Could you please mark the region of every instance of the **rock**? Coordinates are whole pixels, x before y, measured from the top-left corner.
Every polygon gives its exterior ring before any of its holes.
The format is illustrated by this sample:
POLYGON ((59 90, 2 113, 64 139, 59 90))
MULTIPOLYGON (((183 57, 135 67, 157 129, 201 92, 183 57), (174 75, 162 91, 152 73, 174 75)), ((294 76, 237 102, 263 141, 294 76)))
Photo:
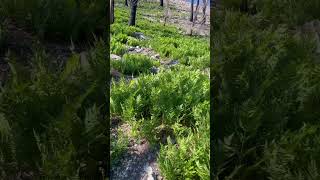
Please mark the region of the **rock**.
POLYGON ((152 167, 148 166, 147 168, 146 166, 145 172, 146 170, 146 174, 145 178, 142 179, 149 180, 154 180, 153 175, 152 177, 153 172, 152 167))
POLYGON ((110 73, 111 77, 115 79, 115 80, 119 80, 122 76, 122 74, 118 71, 114 69, 111 69, 110 73))
POLYGON ((148 166, 146 169, 146 172, 148 175, 152 175, 153 172, 152 167, 148 166))
POLYGON ((315 29, 315 30, 318 34, 319 36, 320 34, 320 21, 319 20, 315 20, 313 23, 313 25, 315 29))
POLYGON ((129 46, 128 49, 128 51, 135 51, 136 47, 133 47, 129 46))
POLYGON ((113 54, 110 54, 111 61, 112 60, 121 60, 121 57, 117 55, 113 54))
POLYGON ((148 39, 143 33, 139 32, 135 32, 131 35, 134 37, 141 40, 145 40, 148 39))
POLYGON ((157 74, 159 72, 159 68, 158 68, 154 66, 153 67, 152 66, 150 70, 152 74, 157 74))
POLYGON ((156 59, 160 59, 160 55, 158 54, 154 54, 156 55, 151 56, 151 58, 156 59))
POLYGON ((169 66, 174 66, 178 64, 180 62, 177 60, 173 60, 171 61, 166 65, 169 66))
POLYGON ((88 67, 89 65, 89 63, 87 59, 88 55, 88 53, 84 51, 80 53, 80 62, 82 67, 88 67))
POLYGON ((138 53, 142 52, 143 50, 143 48, 139 48, 139 46, 137 46, 138 48, 137 47, 135 51, 138 53))
POLYGON ((21 174, 21 178, 24 180, 32 180, 33 178, 33 172, 29 171, 31 172, 26 173, 28 172, 24 172, 21 174))

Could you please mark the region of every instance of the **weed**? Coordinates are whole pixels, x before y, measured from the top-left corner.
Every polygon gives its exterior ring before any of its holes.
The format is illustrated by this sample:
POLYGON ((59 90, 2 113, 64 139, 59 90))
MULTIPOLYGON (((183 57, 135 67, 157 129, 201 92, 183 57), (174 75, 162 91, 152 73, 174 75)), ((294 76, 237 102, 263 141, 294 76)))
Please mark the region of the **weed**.
POLYGON ((96 49, 91 50, 87 59, 89 65, 85 66, 80 63, 80 56, 75 54, 69 59, 67 64, 61 71, 57 71, 49 66, 50 58, 46 56, 44 52, 40 50, 35 50, 35 56, 32 61, 32 66, 31 70, 27 69, 23 73, 20 69, 19 64, 13 61, 13 58, 9 57, 12 73, 11 78, 6 86, 1 92, 0 102, 1 118, 1 124, 7 124, 1 133, 6 132, 8 139, 0 141, 1 143, 5 143, 5 146, 1 146, 0 153, 4 158, 2 161, 2 167, 10 169, 9 174, 1 174, 0 177, 5 179, 17 173, 16 169, 20 168, 20 164, 24 164, 35 172, 39 172, 42 168, 42 174, 47 178, 53 179, 89 176, 99 177, 99 172, 98 161, 102 161, 106 155, 106 144, 109 138, 104 135, 105 131, 104 107, 106 102, 105 92, 106 88, 106 67, 104 42, 100 41, 95 44, 96 49), (16 161, 20 163, 14 167, 9 166, 16 161))
POLYGON ((143 73, 148 73, 150 72, 150 68, 154 66, 159 66, 159 62, 152 59, 147 56, 138 54, 125 54, 122 59, 123 60, 112 61, 111 64, 112 67, 118 70, 124 74, 131 75, 137 75, 143 73))
POLYGON ((105 13, 106 3, 102 0, 87 1, 65 0, 50 0, 46 1, 36 0, 18 0, 14 1, 8 0, 2 0, 0 5, 3 9, 5 16, 12 18, 20 24, 31 28, 35 30, 37 34, 44 38, 54 38, 58 37, 66 39, 72 38, 74 40, 79 40, 84 37, 91 38, 92 33, 96 32, 100 29, 104 30, 103 25, 105 21, 105 13))

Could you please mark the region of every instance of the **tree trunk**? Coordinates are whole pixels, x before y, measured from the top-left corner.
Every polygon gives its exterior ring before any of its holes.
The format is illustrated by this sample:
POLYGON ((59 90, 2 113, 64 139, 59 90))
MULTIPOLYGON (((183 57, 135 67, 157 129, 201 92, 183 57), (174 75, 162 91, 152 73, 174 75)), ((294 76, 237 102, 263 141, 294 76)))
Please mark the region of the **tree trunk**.
POLYGON ((196 8, 195 12, 196 11, 194 15, 193 23, 194 21, 194 24, 196 20, 197 22, 197 17, 198 13, 199 5, 200 0, 197 0, 196 8))
POLYGON ((190 14, 191 12, 190 17, 189 21, 193 22, 193 8, 194 0, 191 0, 191 11, 190 14))
POLYGON ((113 24, 114 22, 114 0, 111 0, 111 11, 110 9, 111 14, 110 19, 111 17, 110 21, 110 24, 113 24))
POLYGON ((160 6, 163 7, 163 0, 160 0, 160 6))
POLYGON ((125 0, 125 6, 128 6, 128 0, 125 0))
POLYGON ((167 21, 169 18, 169 0, 166 0, 166 2, 164 14, 164 26, 165 26, 167 21))
POLYGON ((240 11, 244 12, 248 12, 249 11, 248 2, 247 0, 242 0, 241 6, 240 7, 240 11))
POLYGON ((129 26, 134 26, 135 25, 136 17, 137 4, 132 4, 131 7, 131 11, 130 15, 129 26))
POLYGON ((206 20, 206 10, 208 3, 207 5, 208 1, 209 0, 203 0, 203 6, 202 11, 203 15, 202 19, 201 24, 205 24, 206 20))
POLYGON ((80 7, 80 3, 79 0, 76 0, 76 6, 79 10, 80 7))

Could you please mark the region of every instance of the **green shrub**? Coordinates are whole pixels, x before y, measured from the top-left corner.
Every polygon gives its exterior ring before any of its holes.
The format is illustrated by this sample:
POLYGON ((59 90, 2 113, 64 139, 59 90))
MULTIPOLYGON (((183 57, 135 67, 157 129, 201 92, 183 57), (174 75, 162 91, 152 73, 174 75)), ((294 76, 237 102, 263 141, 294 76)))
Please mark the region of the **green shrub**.
POLYGON ((178 125, 176 129, 176 134, 180 134, 177 138, 177 143, 173 144, 168 138, 168 145, 161 148, 158 160, 161 173, 166 179, 197 179, 210 180, 210 173, 209 169, 210 165, 210 138, 209 115, 209 102, 205 101, 204 103, 200 104, 193 109, 193 113, 197 120, 197 127, 195 133, 189 128, 185 128, 178 125), (182 136, 181 134, 186 134, 186 136, 182 136))
POLYGON ((119 33, 114 36, 111 37, 114 39, 114 41, 124 44, 126 44, 128 40, 128 35, 120 33, 119 33))
MULTIPOLYGON (((208 56, 209 58, 209 45, 205 43, 208 40, 182 37, 178 38, 168 37, 159 37, 157 38, 151 42, 152 47, 164 57, 168 57, 181 61, 181 63, 186 65, 195 64, 193 61, 204 59, 208 61, 209 61, 208 56)), ((208 62, 203 65, 204 66, 209 67, 209 66, 208 62)))
POLYGON ((111 113, 119 115, 126 121, 138 123, 141 128, 140 132, 151 140, 158 140, 160 139, 155 137, 151 134, 155 134, 154 128, 163 126, 165 127, 173 125, 176 121, 188 127, 192 126, 197 122, 191 114, 192 108, 209 97, 209 84, 208 77, 202 74, 198 71, 194 71, 189 68, 181 68, 178 70, 170 71, 170 70, 154 75, 146 75, 141 77, 136 81, 129 84, 122 82, 113 86, 111 93, 111 113))
POLYGON ((126 53, 127 52, 127 48, 126 45, 123 44, 119 42, 116 42, 116 41, 112 39, 111 41, 111 45, 110 49, 111 47, 111 52, 109 53, 113 54, 120 55, 120 56, 126 53))
POLYGON ((262 12, 262 15, 273 24, 286 24, 292 27, 306 23, 306 22, 320 18, 320 11, 319 13, 320 6, 320 2, 317 0, 311 0, 307 1, 301 0, 289 0, 285 1, 279 0, 262 0, 256 2, 258 11, 262 12))
MULTIPOLYGON (((125 122, 132 126, 132 136, 147 138, 152 145, 161 143, 161 147, 158 162, 160 166, 161 174, 165 179, 209 179, 209 156, 210 152, 209 145, 209 79, 201 70, 209 67, 209 45, 208 40, 204 38, 190 37, 185 36, 174 26, 168 25, 164 26, 158 19, 154 21, 145 18, 145 11, 137 11, 137 22, 136 26, 128 26, 129 11, 120 1, 115 11, 116 17, 115 23, 111 25, 112 38, 111 43, 115 43, 152 48, 155 52, 160 53, 161 59, 179 60, 179 64, 167 69, 161 69, 159 73, 155 75, 147 74, 152 66, 158 66, 159 63, 145 56, 137 55, 125 55, 122 60, 111 62, 111 66, 126 74, 141 74, 137 77, 129 82, 123 78, 120 82, 112 83, 110 103, 111 116, 119 117, 125 122), (132 35, 136 32, 142 33, 149 39, 145 40, 138 40, 132 35)), ((157 4, 148 2, 140 2, 139 8, 149 10, 150 14, 160 19, 164 9, 157 4)), ((115 161, 121 156, 127 142, 120 139, 111 140, 112 146, 112 153, 116 156, 115 161)))
MULTIPOLYGON (((263 158, 264 144, 280 140, 286 131, 294 132, 301 128, 304 123, 316 125, 319 114, 314 108, 319 106, 319 83, 315 83, 320 77, 318 73, 320 68, 316 62, 315 45, 310 40, 295 36, 286 28, 282 26, 266 26, 265 22, 261 16, 250 16, 235 12, 226 11, 224 15, 224 19, 219 28, 214 34, 213 52, 215 61, 212 75, 215 80, 213 87, 216 93, 212 96, 214 103, 214 124, 220 124, 215 132, 217 138, 215 144, 217 148, 216 153, 222 155, 216 157, 219 178, 244 179, 271 177, 270 172, 265 170, 263 158)), ((290 172, 283 172, 285 177, 290 172)))
POLYGON ((20 25, 23 24, 33 29, 41 36, 45 38, 57 38, 57 36, 61 38, 67 39, 71 38, 75 40, 83 39, 85 37, 91 37, 92 33, 104 30, 105 18, 105 13, 106 3, 102 0, 95 0, 91 1, 83 0, 79 1, 73 0, 49 0, 45 1, 39 0, 2 0, 0 3, 4 10, 5 15, 15 19, 20 25))
POLYGON ((139 40, 137 39, 132 37, 128 37, 127 41, 127 45, 135 47, 137 46, 141 46, 144 44, 139 40))
POLYGON ((159 62, 152 59, 147 56, 139 54, 125 54, 122 59, 122 60, 111 61, 111 67, 112 67, 118 70, 124 74, 131 75, 137 75, 143 73, 149 73, 152 66, 159 66, 159 62))
POLYGON ((118 163, 121 157, 125 152, 127 150, 128 144, 128 137, 120 130, 118 130, 117 133, 117 137, 114 137, 114 139, 111 139, 111 148, 110 146, 111 153, 110 151, 111 157, 111 165, 114 166, 118 163))
POLYGON ((1 18, 0 19, 1 23, 0 21, 0 48, 3 48, 6 44, 8 40, 8 35, 7 24, 5 20, 1 18))
POLYGON ((264 18, 272 24, 278 25, 279 24, 286 24, 290 26, 290 27, 294 27, 315 19, 320 19, 319 7, 320 9, 320 2, 316 0, 311 0, 307 1, 301 0, 289 0, 285 1, 279 0, 262 0, 256 1, 258 0, 225 0, 221 2, 223 6, 228 9, 237 10, 244 6, 246 1, 247 3, 248 11, 261 13, 264 18))
POLYGON ((270 175, 270 179, 274 179, 293 180, 298 178, 301 179, 319 179, 320 177, 319 171, 320 165, 319 157, 320 153, 320 145, 319 126, 309 125, 304 125, 300 130, 292 132, 287 132, 277 141, 272 142, 265 147, 264 157, 262 158, 266 161, 264 168, 270 175))
MULTIPOLYGON (((102 161, 107 154, 106 149, 106 145, 109 137, 104 136, 105 130, 105 108, 106 74, 105 70, 107 65, 105 57, 106 51, 104 43, 102 41, 95 44, 95 49, 91 50, 87 58, 87 65, 80 63, 80 56, 75 54, 68 60, 66 65, 61 71, 51 64, 52 60, 41 51, 36 51, 32 63, 32 67, 24 70, 19 63, 15 62, 12 57, 9 58, 12 75, 10 81, 1 92, 0 101, 1 123, 11 128, 4 128, 9 136, 9 141, 0 140, 1 144, 5 143, 6 145, 0 147, 0 154, 2 166, 6 169, 6 174, 0 174, 0 179, 5 179, 17 173, 17 169, 21 168, 24 164, 35 173, 39 172, 39 168, 42 168, 42 173, 46 178, 53 179, 63 179, 76 177, 93 176, 97 177, 102 175, 97 174, 98 168, 97 161, 102 161), (79 167, 84 163, 86 167, 79 167), (12 166, 16 161, 16 165, 12 166)), ((0 134, 3 134, 3 129, 1 129, 0 134)))

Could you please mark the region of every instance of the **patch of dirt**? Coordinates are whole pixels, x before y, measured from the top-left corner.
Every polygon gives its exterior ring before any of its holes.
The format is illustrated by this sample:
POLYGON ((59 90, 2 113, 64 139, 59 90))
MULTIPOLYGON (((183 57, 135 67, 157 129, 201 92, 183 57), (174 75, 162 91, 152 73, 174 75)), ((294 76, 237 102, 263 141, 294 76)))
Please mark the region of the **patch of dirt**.
MULTIPOLYGON (((191 6, 189 2, 185 1, 177 0, 169 0, 169 17, 167 22, 168 24, 177 26, 185 34, 190 35, 191 33, 191 28, 192 30, 192 35, 206 36, 210 36, 210 9, 209 5, 206 9, 205 17, 206 19, 205 23, 203 25, 201 22, 203 19, 202 5, 200 3, 197 16, 197 20, 193 26, 193 22, 189 22, 190 12, 191 6)), ((143 13, 144 18, 148 19, 152 22, 154 21, 158 21, 158 19, 157 15, 147 14, 149 13, 143 13)), ((164 24, 164 18, 163 16, 160 20, 160 22, 164 24)), ((194 12, 196 8, 196 5, 194 5, 194 12)), ((155 2, 159 2, 157 1, 152 1, 155 2)), ((164 12, 163 11, 163 15, 164 17, 164 12)))
MULTIPOLYGON (((192 28, 193 23, 189 21, 190 13, 191 6, 189 2, 180 0, 169 0, 170 7, 169 14, 170 12, 169 23, 172 24, 176 25, 179 27, 187 34, 191 34, 191 28, 192 30, 192 35, 209 36, 210 34, 210 9, 209 5, 206 9, 205 16, 206 20, 204 24, 200 23, 203 18, 203 14, 202 9, 203 7, 200 3, 197 16, 197 20, 192 28)), ((194 4, 194 12, 196 8, 194 4)), ((164 22, 163 19, 162 22, 164 22)))
POLYGON ((149 142, 145 139, 138 140, 130 136, 131 130, 130 124, 122 123, 120 119, 114 116, 111 120, 111 136, 117 140, 117 134, 120 130, 125 133, 125 135, 129 137, 129 141, 126 153, 124 153, 117 166, 111 167, 111 173, 110 180, 147 180, 151 175, 153 179, 158 180, 162 180, 157 162, 156 163, 159 147, 155 147, 151 146, 149 142))

